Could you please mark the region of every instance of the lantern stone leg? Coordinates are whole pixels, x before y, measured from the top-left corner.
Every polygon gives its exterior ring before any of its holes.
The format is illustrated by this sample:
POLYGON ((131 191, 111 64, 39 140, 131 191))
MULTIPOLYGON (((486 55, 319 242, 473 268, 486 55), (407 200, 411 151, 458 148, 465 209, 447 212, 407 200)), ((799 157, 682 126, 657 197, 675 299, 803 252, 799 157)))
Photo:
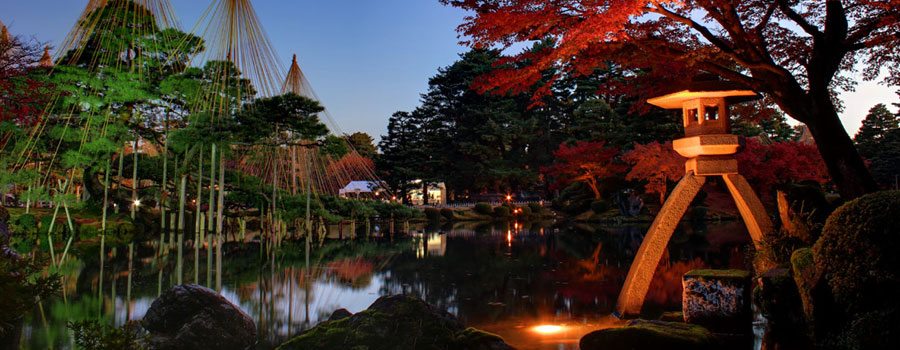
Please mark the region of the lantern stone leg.
POLYGON ((666 202, 651 226, 632 264, 619 298, 616 311, 621 316, 640 315, 644 300, 660 260, 676 227, 708 176, 722 176, 736 204, 754 243, 758 247, 764 236, 772 231, 773 226, 761 202, 743 176, 738 173, 738 163, 734 155, 738 152, 740 145, 738 137, 730 133, 729 105, 760 98, 759 94, 745 87, 700 75, 681 90, 648 100, 649 104, 668 109, 681 109, 686 137, 673 141, 673 149, 688 160, 685 165, 687 173, 666 202))
POLYGON ((706 178, 701 176, 696 176, 692 173, 688 172, 680 181, 662 207, 651 226, 640 247, 631 266, 618 300, 617 311, 621 316, 639 314, 657 267, 668 245, 670 239, 692 201, 704 185, 706 178))
POLYGON ((727 174, 722 176, 733 198, 751 237, 755 245, 758 247, 758 243, 762 241, 765 235, 773 231, 773 225, 762 203, 753 190, 745 178, 739 174, 727 174))

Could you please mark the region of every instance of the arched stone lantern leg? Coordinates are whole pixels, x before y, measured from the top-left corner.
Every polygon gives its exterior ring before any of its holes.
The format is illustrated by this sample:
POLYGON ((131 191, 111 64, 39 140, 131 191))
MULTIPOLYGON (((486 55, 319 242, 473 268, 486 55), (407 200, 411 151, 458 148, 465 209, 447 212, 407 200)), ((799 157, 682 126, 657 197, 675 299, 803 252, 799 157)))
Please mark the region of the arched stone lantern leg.
POLYGON ((703 77, 696 79, 683 90, 648 100, 649 104, 668 109, 682 109, 686 137, 673 141, 673 147, 678 153, 687 158, 685 174, 664 204, 651 226, 634 259, 619 297, 616 310, 619 316, 625 317, 639 315, 656 269, 672 235, 692 201, 710 176, 722 176, 735 202, 744 222, 754 242, 757 246, 764 236, 772 231, 772 224, 762 204, 746 180, 738 171, 738 164, 735 155, 739 148, 739 138, 730 132, 729 105, 760 98, 756 92, 735 84, 703 77))

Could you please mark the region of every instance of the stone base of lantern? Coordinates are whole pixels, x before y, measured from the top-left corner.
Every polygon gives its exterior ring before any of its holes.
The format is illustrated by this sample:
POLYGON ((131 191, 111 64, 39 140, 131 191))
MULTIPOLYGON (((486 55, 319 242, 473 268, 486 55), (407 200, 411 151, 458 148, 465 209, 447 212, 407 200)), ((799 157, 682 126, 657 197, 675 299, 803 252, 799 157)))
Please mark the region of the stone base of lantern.
POLYGON ((736 270, 694 270, 685 274, 683 280, 683 295, 682 308, 685 322, 703 326, 714 332, 721 333, 744 334, 752 331, 751 290, 751 275, 748 271, 736 270))
POLYGON ((738 174, 738 161, 732 157, 702 156, 690 159, 686 163, 686 170, 692 172, 698 176, 711 176, 731 174, 738 174))

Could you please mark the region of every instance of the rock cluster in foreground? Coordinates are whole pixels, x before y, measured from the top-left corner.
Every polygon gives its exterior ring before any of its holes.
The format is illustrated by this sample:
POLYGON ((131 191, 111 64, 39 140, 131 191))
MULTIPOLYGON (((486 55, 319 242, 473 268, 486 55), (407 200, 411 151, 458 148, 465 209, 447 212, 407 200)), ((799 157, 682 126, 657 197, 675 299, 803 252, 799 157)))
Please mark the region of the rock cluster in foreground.
POLYGON ((455 316, 412 297, 399 295, 378 298, 367 310, 351 315, 345 313, 341 316, 333 317, 282 345, 279 350, 308 349, 448 349, 471 350, 504 350, 513 349, 498 336, 471 328, 466 328, 455 316))

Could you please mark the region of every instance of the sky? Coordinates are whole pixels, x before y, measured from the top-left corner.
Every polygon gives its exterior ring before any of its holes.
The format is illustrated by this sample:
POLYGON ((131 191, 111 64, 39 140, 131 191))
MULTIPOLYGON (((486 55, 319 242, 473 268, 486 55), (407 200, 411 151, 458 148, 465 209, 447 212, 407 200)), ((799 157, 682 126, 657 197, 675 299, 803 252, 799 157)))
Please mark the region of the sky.
MULTIPOLYGON (((292 54, 297 54, 300 65, 322 102, 345 134, 362 130, 376 138, 385 134, 388 118, 395 112, 412 110, 418 105, 420 94, 426 91, 428 78, 436 74, 438 68, 451 65, 466 48, 459 45, 456 30, 466 13, 458 9, 443 6, 436 0, 254 0, 253 4, 286 70, 292 54)), ((14 35, 32 36, 43 42, 58 45, 75 23, 88 0, 0 0, 0 18, 14 35)), ((868 110, 877 103, 889 104, 900 102, 895 88, 886 87, 874 82, 861 82, 855 91, 841 95, 846 108, 842 114, 843 123, 851 136, 855 134, 868 110)), ((211 0, 171 0, 185 30, 191 30, 211 0)))

